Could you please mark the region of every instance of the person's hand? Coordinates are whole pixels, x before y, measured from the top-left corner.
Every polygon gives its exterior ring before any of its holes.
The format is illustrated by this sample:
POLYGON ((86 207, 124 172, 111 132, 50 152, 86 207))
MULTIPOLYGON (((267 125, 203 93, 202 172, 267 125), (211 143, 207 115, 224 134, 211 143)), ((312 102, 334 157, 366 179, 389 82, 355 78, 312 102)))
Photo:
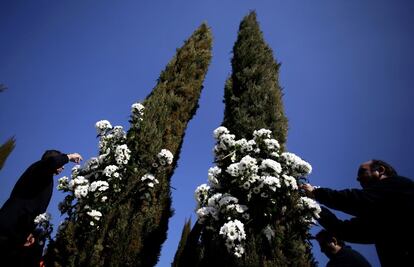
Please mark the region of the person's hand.
POLYGON ((303 184, 299 187, 303 190, 304 190, 306 196, 310 198, 315 198, 314 193, 315 187, 308 183, 304 184, 303 184))
POLYGON ((28 247, 32 246, 35 242, 35 238, 33 234, 31 233, 30 233, 25 242, 23 245, 24 247, 28 247))
POLYGON ((69 159, 69 161, 79 164, 81 160, 83 160, 82 156, 80 154, 76 153, 71 153, 73 154, 67 154, 67 155, 69 159))

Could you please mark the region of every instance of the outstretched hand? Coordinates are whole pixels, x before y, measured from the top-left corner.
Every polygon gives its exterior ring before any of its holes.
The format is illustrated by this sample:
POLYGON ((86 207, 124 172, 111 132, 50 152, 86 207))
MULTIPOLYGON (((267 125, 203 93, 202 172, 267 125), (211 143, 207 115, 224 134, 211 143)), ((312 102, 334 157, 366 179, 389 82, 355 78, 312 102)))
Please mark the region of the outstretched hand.
POLYGON ((311 198, 315 198, 314 193, 315 187, 308 183, 304 184, 303 183, 300 187, 304 192, 307 197, 311 198))
POLYGON ((67 155, 69 159, 69 161, 73 162, 78 164, 78 162, 79 164, 81 160, 83 160, 82 156, 80 154, 76 153, 71 153, 73 154, 67 154, 67 155))

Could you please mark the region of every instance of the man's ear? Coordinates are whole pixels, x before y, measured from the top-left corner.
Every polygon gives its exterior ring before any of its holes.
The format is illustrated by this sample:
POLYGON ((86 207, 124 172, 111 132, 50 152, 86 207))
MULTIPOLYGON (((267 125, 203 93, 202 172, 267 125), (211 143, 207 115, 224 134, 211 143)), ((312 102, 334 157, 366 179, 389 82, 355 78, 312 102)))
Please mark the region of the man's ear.
POLYGON ((337 239, 334 237, 332 237, 332 242, 330 243, 332 243, 336 246, 338 243, 337 239))

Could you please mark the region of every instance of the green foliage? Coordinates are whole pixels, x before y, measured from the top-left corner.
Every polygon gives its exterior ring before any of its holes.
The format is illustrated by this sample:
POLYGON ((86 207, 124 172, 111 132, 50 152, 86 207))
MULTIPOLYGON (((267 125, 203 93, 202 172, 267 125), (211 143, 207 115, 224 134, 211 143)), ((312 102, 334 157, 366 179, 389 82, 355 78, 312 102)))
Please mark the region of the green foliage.
POLYGON ((212 35, 206 24, 202 24, 176 53, 174 57, 161 74, 155 87, 143 103, 145 109, 142 123, 137 124, 133 117, 130 122, 132 126, 127 135, 127 144, 131 152, 131 159, 128 165, 129 174, 126 179, 127 189, 119 193, 119 197, 102 219, 100 229, 94 232, 86 233, 74 225, 67 228, 50 247, 48 258, 51 266, 154 266, 158 260, 162 243, 166 240, 169 220, 173 213, 171 205, 170 180, 177 164, 186 126, 196 112, 203 83, 211 58, 212 35), (141 177, 152 170, 158 153, 165 148, 172 152, 174 159, 173 163, 157 176, 159 183, 153 189, 148 198, 142 198, 140 190, 141 177))
POLYGON ((182 232, 181 238, 175 255, 174 260, 172 264, 173 267, 183 266, 183 264, 181 262, 182 256, 184 252, 187 241, 191 231, 191 219, 189 219, 189 220, 185 222, 182 232))
POLYGON ((273 132, 273 136, 278 140, 282 147, 282 151, 287 138, 288 122, 284 112, 281 87, 278 82, 280 65, 275 60, 271 49, 265 42, 257 21, 255 12, 252 12, 241 21, 237 40, 233 48, 232 73, 225 85, 225 107, 224 120, 222 125, 226 127, 239 138, 251 139, 253 131, 263 128, 269 129, 273 132))
MULTIPOLYGON (((222 125, 229 129, 231 133, 235 134, 237 139, 243 138, 251 139, 253 131, 263 128, 270 129, 274 137, 280 142, 282 152, 287 139, 288 121, 284 113, 281 87, 278 80, 280 64, 275 61, 271 49, 265 42, 254 12, 252 12, 241 21, 237 40, 233 48, 232 73, 225 85, 225 94, 224 98, 225 108, 224 119, 222 125)), ((314 266, 315 262, 311 253, 311 245, 307 239, 309 235, 306 228, 299 222, 300 218, 296 218, 288 214, 282 219, 273 221, 272 225, 275 230, 275 238, 271 243, 261 234, 262 227, 255 227, 253 221, 245 230, 248 238, 246 242, 245 253, 240 259, 228 253, 222 238, 217 233, 204 230, 200 236, 201 253, 200 260, 197 266, 290 266, 314 266)), ((300 193, 291 194, 291 203, 296 203, 300 193)), ((292 205, 287 210, 296 208, 292 205)))
POLYGON ((15 147, 15 138, 13 137, 11 138, 9 138, 5 143, 0 146, 0 170, 2 169, 4 165, 6 160, 15 147))

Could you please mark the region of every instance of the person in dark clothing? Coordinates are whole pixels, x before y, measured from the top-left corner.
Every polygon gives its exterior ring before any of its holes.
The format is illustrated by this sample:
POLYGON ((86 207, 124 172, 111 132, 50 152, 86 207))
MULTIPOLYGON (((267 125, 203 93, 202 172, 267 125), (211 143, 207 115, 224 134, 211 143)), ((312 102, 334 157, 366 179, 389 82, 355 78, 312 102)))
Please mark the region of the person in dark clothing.
POLYGON ((399 176, 395 170, 386 162, 379 160, 372 160, 362 164, 359 169, 357 178, 363 189, 332 190, 327 188, 316 188, 309 184, 305 184, 301 186, 307 195, 330 208, 344 212, 354 216, 349 220, 340 220, 331 212, 323 206, 318 221, 323 227, 336 236, 348 242, 370 244, 375 244, 382 267, 395 266, 401 267, 408 266, 414 266, 414 219, 414 182, 407 178, 399 176))
POLYGON ((362 255, 345 244, 345 242, 337 238, 327 231, 322 229, 315 237, 319 244, 322 252, 330 259, 326 266, 327 267, 372 267, 369 263, 362 255))
POLYGON ((2 263, 6 262, 10 262, 11 266, 33 266, 35 261, 38 267, 39 261, 33 260, 37 254, 40 260, 42 247, 38 245, 34 231, 35 227, 34 220, 36 216, 45 212, 49 204, 53 191, 53 176, 62 172, 65 164, 69 162, 79 163, 83 158, 77 153, 69 154, 64 154, 56 150, 48 150, 43 155, 41 159, 29 166, 21 176, 15 185, 8 200, 4 204, 0 210, 0 259, 2 263), (32 260, 32 263, 27 263, 32 260))

